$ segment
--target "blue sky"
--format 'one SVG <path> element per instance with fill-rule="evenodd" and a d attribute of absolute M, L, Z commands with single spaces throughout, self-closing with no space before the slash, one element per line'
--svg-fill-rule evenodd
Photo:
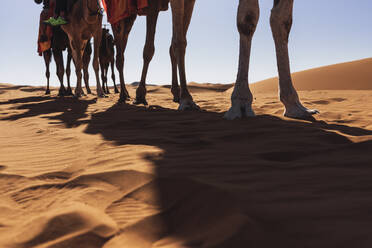
<path fill-rule="evenodd" d="M 295 0 L 294 13 L 294 23 L 290 38 L 290 51 L 292 72 L 330 64 L 372 57 L 372 0 L 367 0 Z M 238 0 L 197 0 L 193 18 L 189 31 L 186 64 L 188 81 L 219 83 L 229 83 L 234 82 L 237 71 L 238 53 L 238 34 L 235 23 Z M 44 85 L 46 81 L 44 76 L 45 70 L 43 59 L 36 54 L 36 44 L 38 28 L 38 21 L 41 5 L 36 5 L 33 0 L 2 1 L 2 12 L 0 16 L 1 33 L 0 44 L 0 82 L 18 84 Z M 273 0 L 260 0 L 261 12 L 260 21 L 253 42 L 250 73 L 250 82 L 266 79 L 277 75 L 274 45 L 269 24 L 269 16 Z M 171 38 L 171 12 L 161 12 L 159 20 L 156 38 L 156 53 L 149 70 L 148 83 L 169 84 L 171 80 L 170 63 L 168 52 Z M 145 39 L 145 17 L 139 17 L 130 36 L 126 54 L 125 74 L 127 83 L 139 80 L 142 66 L 142 51 Z M 52 76 L 51 84 L 55 86 L 59 85 L 55 72 L 54 61 L 51 68 Z M 91 78 L 91 85 L 96 84 L 92 73 Z"/>

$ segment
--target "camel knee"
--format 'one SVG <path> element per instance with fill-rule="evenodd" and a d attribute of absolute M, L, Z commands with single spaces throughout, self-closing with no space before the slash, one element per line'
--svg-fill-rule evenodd
<path fill-rule="evenodd" d="M 258 4 L 254 5 L 253 3 L 252 5 L 246 6 L 239 5 L 237 20 L 237 26 L 239 33 L 248 36 L 253 36 L 257 26 L 259 18 L 259 9 Z"/>
<path fill-rule="evenodd" d="M 182 51 L 186 50 L 187 45 L 187 41 L 186 38 L 182 38 L 184 39 L 175 39 L 172 43 L 171 50 L 173 46 L 173 48 L 175 52 L 180 50 Z"/>
<path fill-rule="evenodd" d="M 278 2 L 274 7 L 271 12 L 270 23 L 272 31 L 275 39 L 276 35 L 278 37 L 282 37 L 288 40 L 289 34 L 290 33 L 293 21 L 292 14 L 292 9 L 291 5 L 281 5 L 281 2 L 278 1 Z M 289 1 L 287 1 L 281 0 L 286 3 Z"/>

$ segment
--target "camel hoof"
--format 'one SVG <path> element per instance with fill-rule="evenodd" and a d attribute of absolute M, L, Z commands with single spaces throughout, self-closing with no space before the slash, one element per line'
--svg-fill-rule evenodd
<path fill-rule="evenodd" d="M 97 97 L 100 98 L 107 98 L 108 97 L 105 93 L 101 92 L 99 93 L 97 93 Z"/>
<path fill-rule="evenodd" d="M 65 94 L 67 95 L 65 96 L 73 96 L 73 93 L 71 88 L 68 88 Z"/>
<path fill-rule="evenodd" d="M 119 91 L 116 87 L 114 92 L 116 93 L 114 94 L 117 94 L 119 93 Z"/>
<path fill-rule="evenodd" d="M 256 116 L 253 110 L 249 104 L 244 104 L 246 105 L 236 105 L 232 106 L 226 113 L 225 112 L 224 119 L 229 120 L 242 119 L 240 118 L 247 117 L 254 117 Z"/>
<path fill-rule="evenodd" d="M 178 110 L 181 111 L 191 111 L 195 110 L 199 111 L 200 109 L 200 107 L 192 100 L 181 100 L 180 103 Z"/>
<path fill-rule="evenodd" d="M 284 114 L 285 117 L 296 119 L 312 120 L 314 119 L 313 115 L 318 114 L 319 114 L 319 111 L 314 109 L 308 109 L 298 102 L 298 103 L 288 107 L 286 105 L 286 108 Z"/>
<path fill-rule="evenodd" d="M 51 93 L 49 89 L 47 89 L 45 93 L 45 95 L 50 95 Z"/>
<path fill-rule="evenodd" d="M 148 105 L 148 103 L 145 98 L 136 98 L 133 102 L 133 104 L 138 105 L 142 104 L 146 106 Z"/>
<path fill-rule="evenodd" d="M 85 89 L 87 90 L 87 94 L 92 94 L 91 90 L 89 88 Z"/>
<path fill-rule="evenodd" d="M 66 96 L 66 92 L 65 88 L 60 88 L 59 91 L 58 95 L 59 97 L 63 97 Z"/>

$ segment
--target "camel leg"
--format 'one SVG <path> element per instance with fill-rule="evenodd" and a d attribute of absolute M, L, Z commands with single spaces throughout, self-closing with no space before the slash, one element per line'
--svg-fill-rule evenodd
<path fill-rule="evenodd" d="M 66 94 L 66 90 L 64 86 L 63 80 L 64 74 L 64 66 L 62 50 L 58 49 L 53 49 L 53 55 L 56 65 L 57 71 L 57 75 L 59 79 L 60 83 L 59 96 L 65 96 Z"/>
<path fill-rule="evenodd" d="M 84 93 L 82 89 L 82 62 L 83 50 L 85 46 L 84 41 L 83 41 L 77 37 L 70 37 L 70 44 L 72 51 L 73 60 L 74 60 L 76 76 L 77 82 L 75 90 L 75 97 L 79 98 L 80 97 L 85 94 Z"/>
<path fill-rule="evenodd" d="M 84 75 L 83 76 L 85 85 L 87 92 L 87 94 L 91 94 L 91 90 L 89 84 L 89 65 L 91 58 L 91 51 L 90 53 L 91 48 L 90 47 L 91 45 L 88 43 L 84 51 L 83 60 L 83 71 Z M 91 40 L 87 41 L 90 42 L 90 41 Z M 89 47 L 89 50 L 88 48 Z"/>
<path fill-rule="evenodd" d="M 105 95 L 102 89 L 99 76 L 99 53 L 102 36 L 102 29 L 100 28 L 98 32 L 94 35 L 94 47 L 93 66 L 95 72 L 97 96 L 100 97 L 105 97 Z"/>
<path fill-rule="evenodd" d="M 84 61 L 83 66 L 83 74 L 84 72 L 83 76 L 86 89 L 87 90 L 87 94 L 91 94 L 91 90 L 89 84 L 89 61 Z"/>
<path fill-rule="evenodd" d="M 107 78 L 108 74 L 109 65 L 107 62 L 104 66 L 104 81 L 103 85 L 104 89 L 107 94 L 110 94 L 108 86 L 108 76 Z"/>
<path fill-rule="evenodd" d="M 119 91 L 117 87 L 116 82 L 114 67 L 115 62 L 113 58 L 110 63 L 111 65 L 111 77 L 113 81 L 115 95 L 117 93 L 119 93 Z"/>
<path fill-rule="evenodd" d="M 277 63 L 279 75 L 279 91 L 280 99 L 285 107 L 284 115 L 293 118 L 307 118 L 319 112 L 316 110 L 310 110 L 304 107 L 301 103 L 292 82 L 290 67 L 288 48 L 288 39 L 292 24 L 293 0 L 275 0 L 273 9 L 272 9 L 270 21 L 273 37 L 275 42 L 277 59 Z"/>
<path fill-rule="evenodd" d="M 106 95 L 107 91 L 106 93 L 105 83 L 105 64 L 101 61 L 100 60 L 101 75 L 102 84 L 103 90 Z"/>
<path fill-rule="evenodd" d="M 124 54 L 127 44 L 129 34 L 136 18 L 135 14 L 134 16 L 125 19 L 121 21 L 117 24 L 112 26 L 113 32 L 114 34 L 117 53 L 116 58 L 116 65 L 118 72 L 119 70 L 120 84 L 120 95 L 119 102 L 124 102 L 129 98 L 129 94 L 125 86 L 124 73 Z"/>
<path fill-rule="evenodd" d="M 70 79 L 71 73 L 71 66 L 72 56 L 71 52 L 72 53 L 70 48 L 69 47 L 67 51 L 68 53 L 67 57 L 66 72 L 67 81 L 68 87 L 67 85 L 67 90 L 66 94 L 69 95 L 73 95 L 71 87 Z"/>
<path fill-rule="evenodd" d="M 155 38 L 156 28 L 159 12 L 157 11 L 153 11 L 147 15 L 147 28 L 146 41 L 143 53 L 143 61 L 144 61 L 142 73 L 141 80 L 138 87 L 136 91 L 136 98 L 134 102 L 134 104 L 141 104 L 148 105 L 147 101 L 146 100 L 146 92 L 147 94 L 146 85 L 146 81 L 149 65 L 154 55 L 155 51 L 154 40 Z"/>
<path fill-rule="evenodd" d="M 250 117 L 255 115 L 252 109 L 252 103 L 253 99 L 252 94 L 249 88 L 248 78 L 251 49 L 252 38 L 256 29 L 259 17 L 259 5 L 258 0 L 240 0 L 238 9 L 237 20 L 237 25 L 240 36 L 240 47 L 239 62 L 238 73 L 231 99 L 232 106 L 223 118 L 230 120 L 241 118 L 244 116 Z"/>
<path fill-rule="evenodd" d="M 48 95 L 50 95 L 50 90 L 49 86 L 50 82 L 50 65 L 51 59 L 52 53 L 51 55 L 51 51 L 50 49 L 48 50 L 44 52 L 43 51 L 43 56 L 46 67 L 46 73 L 45 73 L 47 80 L 47 86 L 45 94 Z"/>
<path fill-rule="evenodd" d="M 180 99 L 180 90 L 178 81 L 177 68 L 177 59 L 175 54 L 175 50 L 173 44 L 174 43 L 172 40 L 172 45 L 171 45 L 169 50 L 172 68 L 172 81 L 171 92 L 173 95 L 173 101 L 179 103 Z"/>
<path fill-rule="evenodd" d="M 180 84 L 181 88 L 180 93 L 180 101 L 179 110 L 196 110 L 201 109 L 194 102 L 192 97 L 187 88 L 187 83 L 185 69 L 185 55 L 187 43 L 186 37 L 188 28 L 190 23 L 195 2 L 195 0 L 171 0 L 172 15 L 173 25 L 173 31 L 172 46 L 174 47 L 179 73 Z"/>

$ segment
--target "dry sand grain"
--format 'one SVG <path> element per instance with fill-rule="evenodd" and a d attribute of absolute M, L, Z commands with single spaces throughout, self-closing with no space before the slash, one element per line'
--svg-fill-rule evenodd
<path fill-rule="evenodd" d="M 202 112 L 178 112 L 167 86 L 149 86 L 148 102 L 151 106 L 116 105 L 117 95 L 97 100 L 93 95 L 78 99 L 56 97 L 57 89 L 53 89 L 51 97 L 43 96 L 44 88 L 1 84 L 0 90 L 0 247 L 8 248 L 51 247 L 107 248 L 186 247 L 260 247 L 372 248 L 372 87 L 372 59 L 360 61 L 297 73 L 294 77 L 302 100 L 306 106 L 320 110 L 315 122 L 293 120 L 282 117 L 283 108 L 269 80 L 253 87 L 255 94 L 254 108 L 259 117 L 227 122 L 221 118 L 230 105 L 228 87 L 221 85 L 204 85 L 192 84 L 191 90 L 197 103 L 202 107 Z M 134 97 L 135 87 L 129 87 L 130 94 Z"/>

